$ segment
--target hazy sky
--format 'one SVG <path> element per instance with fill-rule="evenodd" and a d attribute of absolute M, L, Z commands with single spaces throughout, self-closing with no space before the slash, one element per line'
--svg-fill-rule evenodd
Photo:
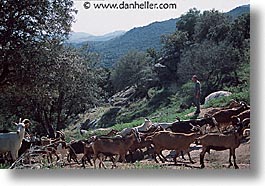
<path fill-rule="evenodd" d="M 123 30 L 127 31 L 135 27 L 144 26 L 156 21 L 161 21 L 179 17 L 181 14 L 186 13 L 189 9 L 194 7 L 200 10 L 209 10 L 213 8 L 222 12 L 226 12 L 238 6 L 246 4 L 250 4 L 250 0 L 149 0 L 149 4 L 151 3 L 155 3 L 159 4 L 164 3 L 174 3 L 177 5 L 177 9 L 157 9 L 131 10 L 133 9 L 128 10 L 122 9 L 123 10 L 105 9 L 95 9 L 93 4 L 100 4 L 117 3 L 119 4 L 123 2 L 128 3 L 132 3 L 137 2 L 138 4 L 143 3 L 148 1 L 146 0 L 74 0 L 75 4 L 74 6 L 78 11 L 76 17 L 76 21 L 73 25 L 72 30 L 76 32 L 84 32 L 95 35 L 101 35 L 115 31 L 119 30 Z M 84 9 L 84 3 L 87 3 L 87 7 L 91 4 L 89 9 Z"/>

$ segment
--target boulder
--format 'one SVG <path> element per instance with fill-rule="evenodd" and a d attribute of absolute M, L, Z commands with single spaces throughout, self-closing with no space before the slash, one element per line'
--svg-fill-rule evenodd
<path fill-rule="evenodd" d="M 218 92 L 214 92 L 208 95 L 205 99 L 205 104 L 206 104 L 211 100 L 222 97 L 227 96 L 229 96 L 233 93 L 226 91 L 216 91 Z"/>

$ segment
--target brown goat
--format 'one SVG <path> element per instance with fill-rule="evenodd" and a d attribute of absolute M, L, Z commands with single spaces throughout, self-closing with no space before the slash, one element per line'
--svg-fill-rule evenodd
<path fill-rule="evenodd" d="M 94 154 L 93 160 L 94 166 L 95 169 L 96 167 L 96 162 L 95 164 L 97 157 L 100 161 L 100 165 L 101 163 L 105 169 L 106 168 L 102 160 L 99 155 L 101 154 L 108 155 L 117 155 L 112 167 L 116 167 L 116 162 L 119 160 L 120 156 L 123 162 L 125 161 L 125 156 L 131 146 L 135 140 L 141 141 L 140 140 L 140 139 L 138 131 L 132 129 L 130 134 L 125 136 L 126 137 L 106 138 L 101 138 L 103 137 L 97 138 L 96 136 L 95 142 L 94 140 L 91 144 Z"/>
<path fill-rule="evenodd" d="M 246 110 L 250 108 L 246 105 L 246 104 L 242 102 L 240 107 L 236 109 L 228 109 L 219 111 L 214 114 L 213 115 L 217 123 L 217 127 L 220 132 L 227 127 L 233 124 L 232 121 L 231 117 L 235 115 L 237 115 Z"/>
<path fill-rule="evenodd" d="M 164 162 L 160 156 L 164 157 L 163 156 L 162 151 L 165 150 L 175 150 L 176 152 L 174 159 L 175 164 L 176 164 L 178 155 L 181 151 L 187 152 L 190 162 L 193 163 L 193 162 L 191 159 L 189 151 L 188 152 L 191 143 L 193 143 L 198 136 L 198 134 L 196 133 L 185 134 L 183 133 L 176 133 L 168 131 L 161 131 L 156 133 L 152 136 L 147 137 L 146 140 L 151 140 L 154 145 L 154 157 L 156 162 L 158 163 L 157 158 L 156 160 L 156 155 L 158 155 L 158 156 L 162 162 Z"/>
<path fill-rule="evenodd" d="M 246 110 L 237 115 L 235 115 L 231 117 L 232 123 L 234 125 L 236 125 L 238 122 L 238 118 L 241 122 L 242 121 L 247 118 L 250 118 L 250 109 L 249 109 L 247 110 Z"/>
<path fill-rule="evenodd" d="M 218 151 L 220 151 L 228 149 L 230 150 L 229 161 L 229 167 L 233 166 L 231 159 L 232 155 L 233 157 L 234 162 L 234 166 L 237 170 L 238 168 L 236 161 L 235 149 L 239 147 L 241 138 L 242 138 L 242 132 L 243 128 L 242 125 L 239 125 L 237 130 L 234 132 L 226 135 L 222 134 L 210 133 L 205 135 L 198 138 L 199 141 L 202 146 L 202 151 L 200 154 L 200 160 L 201 168 L 203 168 L 205 167 L 204 162 L 204 157 L 206 152 L 210 153 L 211 148 L 212 149 Z"/>
<path fill-rule="evenodd" d="M 130 159 L 132 163 L 133 161 L 133 153 L 137 151 L 138 149 L 142 154 L 142 149 L 145 148 L 147 148 L 147 152 L 148 151 L 152 148 L 151 144 L 153 143 L 150 141 L 145 140 L 146 137 L 152 135 L 156 132 L 165 130 L 160 126 L 159 125 L 157 126 L 152 125 L 149 129 L 149 130 L 144 132 L 140 132 L 140 136 L 141 140 L 140 142 L 136 141 L 135 140 L 129 149 L 129 152 L 130 158 L 127 159 Z"/>

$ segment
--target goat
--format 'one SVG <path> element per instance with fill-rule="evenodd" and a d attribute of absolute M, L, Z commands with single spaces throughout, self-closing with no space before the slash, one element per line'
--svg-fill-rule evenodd
<path fill-rule="evenodd" d="M 192 144 L 198 136 L 198 134 L 196 133 L 185 134 L 183 133 L 176 133 L 168 131 L 159 131 L 161 132 L 157 132 L 153 135 L 146 138 L 147 141 L 150 140 L 154 146 L 154 158 L 157 163 L 158 163 L 157 158 L 156 160 L 156 155 L 158 155 L 158 156 L 162 162 L 164 162 L 162 158 L 160 156 L 164 157 L 163 156 L 162 151 L 165 150 L 175 150 L 176 152 L 174 159 L 175 164 L 177 163 L 176 158 L 177 160 L 178 154 L 182 151 L 184 151 L 188 153 L 189 159 L 191 163 L 195 163 L 191 160 L 190 154 L 188 150 L 190 146 L 191 142 Z"/>
<path fill-rule="evenodd" d="M 174 122 L 168 123 L 154 123 L 152 126 L 158 127 L 159 126 L 163 128 L 164 130 L 168 129 L 168 127 L 172 126 L 173 123 L 181 121 L 180 120 L 179 116 L 178 118 L 177 116 L 176 119 Z"/>
<path fill-rule="evenodd" d="M 78 164 L 79 164 L 79 162 L 77 158 L 77 154 L 83 154 L 84 152 L 84 146 L 87 141 L 85 140 L 79 140 L 77 141 L 73 141 L 69 144 L 67 146 L 68 150 L 69 148 L 69 153 L 67 157 L 67 161 L 70 163 L 72 159 Z"/>
<path fill-rule="evenodd" d="M 82 162 L 82 167 L 85 168 L 85 160 L 86 158 L 92 167 L 93 165 L 91 161 L 93 153 L 94 155 L 93 149 L 91 145 L 92 144 L 88 144 L 84 142 L 82 142 L 84 146 L 84 154 L 81 160 Z"/>
<path fill-rule="evenodd" d="M 232 124 L 232 125 L 236 125 L 238 122 L 238 118 L 241 122 L 242 121 L 247 118 L 250 118 L 250 109 L 249 109 L 247 110 L 246 110 L 242 112 L 237 115 L 231 116 Z"/>
<path fill-rule="evenodd" d="M 134 129 L 140 132 L 143 132 L 148 130 L 152 125 L 151 119 L 150 121 L 148 118 L 145 118 L 145 122 L 141 125 L 133 128 Z M 125 136 L 130 133 L 132 128 L 126 128 L 124 129 L 119 133 L 121 136 Z"/>
<path fill-rule="evenodd" d="M 217 123 L 217 127 L 220 133 L 224 128 L 225 128 L 233 124 L 231 118 L 232 116 L 237 115 L 246 110 L 249 109 L 249 106 L 246 105 L 246 103 L 242 102 L 240 107 L 236 109 L 231 109 L 221 110 L 212 115 L 212 117 L 214 117 Z"/>
<path fill-rule="evenodd" d="M 17 125 L 17 130 L 16 132 L 4 133 L 0 133 L 0 153 L 11 152 L 11 156 L 13 161 L 15 161 L 18 157 L 18 152 L 21 146 L 25 133 L 25 129 L 30 126 L 30 122 L 28 119 L 24 119 L 21 123 L 21 118 L 19 122 Z"/>
<path fill-rule="evenodd" d="M 151 143 L 152 145 L 151 141 L 149 141 L 145 140 L 146 137 L 154 134 L 156 132 L 165 130 L 160 126 L 156 127 L 153 125 L 152 125 L 149 130 L 138 134 L 140 134 L 141 141 L 140 142 L 136 141 L 135 140 L 129 149 L 129 158 L 126 158 L 131 160 L 132 163 L 133 161 L 133 153 L 137 151 L 138 149 L 142 154 L 142 149 L 145 148 L 147 148 L 147 152 L 148 151 L 152 148 Z"/>
<path fill-rule="evenodd" d="M 210 153 L 210 151 L 211 149 L 219 151 L 222 151 L 228 149 L 230 150 L 229 161 L 229 167 L 233 166 L 231 159 L 232 155 L 233 157 L 234 162 L 234 166 L 237 170 L 239 168 L 236 163 L 236 160 L 235 149 L 239 147 L 241 138 L 242 138 L 242 133 L 243 127 L 241 123 L 234 132 L 224 135 L 225 134 L 210 133 L 205 135 L 198 138 L 198 140 L 202 146 L 202 151 L 200 154 L 200 160 L 201 168 L 203 168 L 205 167 L 204 162 L 204 157 L 206 152 Z"/>
<path fill-rule="evenodd" d="M 233 100 L 230 100 L 229 105 L 227 107 L 221 108 L 214 108 L 207 112 L 204 116 L 205 118 L 210 116 L 210 117 L 217 112 L 223 110 L 237 108 L 241 106 L 241 102 L 239 102 L 235 100 L 231 99 Z"/>
<path fill-rule="evenodd" d="M 116 163 L 119 159 L 121 157 L 123 163 L 125 160 L 125 156 L 127 152 L 135 140 L 138 140 L 140 143 L 140 139 L 138 131 L 134 129 L 131 129 L 131 134 L 128 134 L 127 136 L 120 138 L 121 137 L 111 138 L 98 138 L 96 137 L 94 141 L 91 143 L 92 149 L 93 147 L 94 156 L 93 158 L 94 168 L 96 168 L 96 162 L 95 164 L 97 157 L 100 161 L 100 165 L 101 163 L 105 169 L 106 168 L 102 160 L 99 156 L 99 154 L 110 155 L 117 155 L 112 167 L 116 167 Z"/>
<path fill-rule="evenodd" d="M 22 141 L 22 144 L 18 152 L 18 155 L 19 157 L 25 152 L 29 149 L 30 149 L 31 146 L 39 145 L 39 146 L 41 145 L 40 140 L 36 139 L 38 138 L 31 139 L 33 138 L 27 139 L 24 138 Z"/>
<path fill-rule="evenodd" d="M 175 122 L 170 125 L 166 128 L 164 129 L 166 130 L 170 129 L 172 132 L 179 133 L 183 133 L 187 134 L 197 131 L 199 131 L 199 127 L 198 126 L 194 126 L 190 121 L 191 120 L 183 120 L 185 121 L 181 121 Z"/>

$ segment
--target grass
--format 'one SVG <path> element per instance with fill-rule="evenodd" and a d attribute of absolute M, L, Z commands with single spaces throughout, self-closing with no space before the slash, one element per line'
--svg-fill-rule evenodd
<path fill-rule="evenodd" d="M 9 164 L 0 164 L 0 169 L 7 169 L 11 166 Z"/>
<path fill-rule="evenodd" d="M 135 169 L 161 169 L 161 168 L 160 164 L 144 164 L 141 162 L 138 161 L 133 164 Z"/>
<path fill-rule="evenodd" d="M 73 139 L 82 139 L 87 138 L 93 135 L 104 135 L 112 129 L 120 131 L 126 128 L 130 128 L 138 126 L 143 123 L 145 118 L 149 118 L 153 123 L 172 122 L 178 117 L 182 120 L 193 119 L 190 115 L 189 117 L 188 114 L 194 112 L 196 108 L 192 107 L 185 110 L 181 110 L 180 106 L 184 99 L 180 99 L 180 92 L 171 92 L 161 89 L 163 90 L 152 90 L 149 94 L 151 98 L 149 100 L 145 99 L 139 100 L 130 104 L 129 106 L 121 108 L 118 114 L 115 116 L 116 120 L 116 124 L 107 128 L 107 130 L 89 130 L 83 137 L 77 129 L 72 131 L 68 129 L 65 132 L 67 137 L 66 141 L 70 141 Z M 227 106 L 231 99 L 242 101 L 249 103 L 249 90 L 240 91 L 238 87 L 231 96 L 223 97 L 209 101 L 203 108 L 214 107 L 222 107 Z M 110 108 L 106 107 L 103 107 L 105 108 L 99 109 L 93 114 L 93 118 L 99 118 Z M 99 127 L 110 126 L 107 122 L 104 126 L 97 126 Z"/>

